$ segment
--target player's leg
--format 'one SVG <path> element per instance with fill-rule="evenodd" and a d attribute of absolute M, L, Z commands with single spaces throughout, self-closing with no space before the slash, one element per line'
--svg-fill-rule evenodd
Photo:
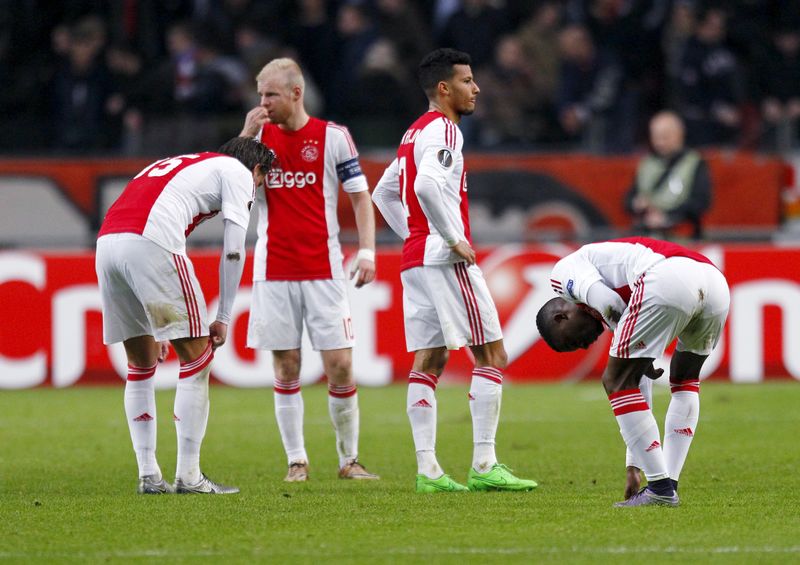
<path fill-rule="evenodd" d="M 664 430 L 664 454 L 670 478 L 676 491 L 681 472 L 697 428 L 700 410 L 699 392 L 700 388 L 700 371 L 707 356 L 699 355 L 685 351 L 675 351 L 672 357 L 670 365 L 670 378 L 671 398 L 665 419 Z"/>
<path fill-rule="evenodd" d="M 436 457 L 437 403 L 435 392 L 440 377 L 449 357 L 449 353 L 445 346 L 415 350 L 412 368 L 410 372 L 407 393 L 407 413 L 412 430 L 418 469 L 416 480 L 416 491 L 422 493 L 449 492 L 457 492 L 468 491 L 466 487 L 456 482 L 444 472 Z"/>
<path fill-rule="evenodd" d="M 642 466 L 636 459 L 630 449 L 626 447 L 626 482 L 624 494 L 625 501 L 635 494 L 639 492 L 641 485 L 642 472 L 641 470 Z M 650 377 L 642 376 L 639 382 L 639 390 L 652 412 L 653 403 L 652 402 L 652 385 L 653 381 Z"/>
<path fill-rule="evenodd" d="M 404 325 L 407 350 L 414 353 L 414 361 L 408 378 L 407 401 L 407 412 L 414 441 L 418 470 L 416 478 L 416 492 L 448 492 L 467 491 L 466 487 L 455 482 L 442 469 L 436 457 L 437 401 L 435 393 L 438 382 L 449 356 L 436 307 L 436 297 L 433 291 L 438 281 L 428 281 L 427 270 L 435 277 L 437 273 L 435 268 L 418 267 L 402 271 Z"/>
<path fill-rule="evenodd" d="M 156 425 L 157 421 L 153 380 L 156 368 L 159 348 L 152 336 L 151 325 L 141 299 L 134 290 L 139 273 L 150 272 L 151 247 L 158 247 L 146 240 L 114 234 L 98 239 L 96 255 L 96 267 L 103 313 L 103 340 L 105 344 L 123 342 L 128 360 L 128 372 L 124 395 L 125 413 L 138 466 L 139 476 L 138 492 L 144 494 L 160 494 L 171 491 L 171 486 L 164 480 L 156 458 Z"/>
<path fill-rule="evenodd" d="M 301 482 L 308 479 L 308 458 L 305 447 L 304 438 L 304 405 L 300 383 L 301 353 L 300 348 L 287 350 L 273 350 L 274 384 L 274 401 L 275 415 L 288 463 L 288 471 L 284 480 L 288 482 Z"/>
<path fill-rule="evenodd" d="M 379 476 L 366 470 L 363 464 L 358 461 L 358 447 L 360 423 L 360 415 L 357 389 L 352 371 L 352 348 L 337 349 L 321 351 L 324 369 L 328 379 L 328 406 L 331 419 L 336 435 L 336 444 L 339 461 L 339 477 L 343 479 L 370 480 L 378 480 Z"/>
<path fill-rule="evenodd" d="M 139 469 L 139 480 L 138 492 L 142 494 L 160 494 L 170 492 L 172 488 L 164 479 L 156 458 L 157 421 L 154 382 L 154 377 L 157 365 L 159 346 L 152 336 L 146 335 L 128 339 L 123 341 L 128 361 L 128 371 L 124 395 L 124 405 L 130 434 Z"/>
<path fill-rule="evenodd" d="M 676 490 L 680 475 L 697 428 L 700 410 L 700 371 L 706 359 L 718 342 L 726 320 L 730 303 L 730 293 L 726 280 L 719 270 L 709 264 L 678 262 L 677 269 L 684 270 L 680 277 L 693 281 L 696 286 L 691 294 L 693 301 L 691 305 L 695 311 L 700 310 L 678 334 L 678 344 L 671 361 L 670 372 L 671 399 L 665 419 L 664 452 L 670 476 Z"/>
<path fill-rule="evenodd" d="M 253 284 L 247 343 L 248 347 L 272 351 L 274 374 L 274 403 L 275 415 L 288 463 L 287 482 L 305 481 L 308 477 L 308 459 L 305 448 L 303 430 L 304 406 L 300 383 L 301 356 L 300 351 L 303 327 L 303 297 L 300 283 L 292 281 L 258 281 Z"/>
<path fill-rule="evenodd" d="M 300 282 L 305 308 L 305 322 L 313 348 L 321 353 L 325 374 L 328 380 L 328 405 L 330 417 L 336 434 L 336 445 L 338 456 L 339 477 L 345 479 L 378 479 L 377 475 L 368 472 L 358 460 L 358 447 L 360 416 L 357 389 L 352 370 L 352 348 L 355 343 L 345 280 L 326 280 L 306 281 Z"/>

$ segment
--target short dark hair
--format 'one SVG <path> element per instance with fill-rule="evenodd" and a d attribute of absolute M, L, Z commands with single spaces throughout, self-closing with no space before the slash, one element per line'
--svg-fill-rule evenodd
<path fill-rule="evenodd" d="M 262 170 L 265 174 L 269 171 L 275 158 L 275 153 L 265 145 L 259 141 L 252 138 L 242 137 L 234 137 L 222 145 L 217 152 L 223 154 L 228 155 L 237 159 L 252 172 L 257 165 L 261 165 Z"/>
<path fill-rule="evenodd" d="M 563 298 L 556 297 L 551 299 L 542 306 L 538 312 L 536 318 L 536 323 L 539 334 L 549 347 L 555 351 L 559 351 L 559 347 L 555 343 L 553 332 L 555 323 L 553 315 L 554 311 L 559 307 Z"/>
<path fill-rule="evenodd" d="M 436 87 L 440 81 L 445 81 L 451 78 L 454 74 L 453 65 L 471 65 L 471 58 L 469 54 L 450 48 L 439 48 L 427 54 L 420 63 L 418 69 L 418 76 L 420 85 L 425 93 L 430 97 L 434 94 Z"/>

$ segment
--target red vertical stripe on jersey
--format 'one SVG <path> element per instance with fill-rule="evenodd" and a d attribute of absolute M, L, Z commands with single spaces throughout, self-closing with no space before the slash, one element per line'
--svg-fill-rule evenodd
<path fill-rule="evenodd" d="M 342 131 L 344 137 L 347 142 L 351 157 L 357 157 L 357 152 L 356 147 L 351 135 L 346 127 L 340 125 L 333 122 L 328 122 L 328 125 L 338 130 Z"/>

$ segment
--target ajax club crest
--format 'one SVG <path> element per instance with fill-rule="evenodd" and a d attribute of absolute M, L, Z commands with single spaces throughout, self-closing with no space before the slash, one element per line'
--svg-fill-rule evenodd
<path fill-rule="evenodd" d="M 302 159 L 307 162 L 313 162 L 318 159 L 319 155 L 318 140 L 305 140 L 302 148 L 300 152 Z"/>

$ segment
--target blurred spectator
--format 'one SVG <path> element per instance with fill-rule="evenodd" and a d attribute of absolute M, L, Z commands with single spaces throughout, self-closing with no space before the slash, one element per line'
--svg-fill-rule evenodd
<path fill-rule="evenodd" d="M 685 147 L 685 134 L 684 125 L 677 114 L 666 111 L 655 114 L 650 123 L 650 140 L 653 150 L 639 162 L 634 182 L 626 198 L 626 209 L 633 217 L 635 231 L 651 235 L 662 236 L 679 225 L 687 222 L 691 225 L 693 238 L 698 239 L 702 236 L 702 216 L 710 206 L 712 189 L 708 166 L 698 152 Z"/>
<path fill-rule="evenodd" d="M 327 99 L 331 102 L 327 112 L 338 116 L 343 110 L 346 103 L 346 95 L 357 78 L 358 70 L 362 66 L 364 58 L 370 47 L 379 37 L 375 24 L 364 5 L 357 3 L 346 3 L 340 7 L 337 16 L 336 27 L 340 44 L 335 65 L 335 73 L 331 76 Z M 330 53 L 325 58 L 330 65 Z"/>
<path fill-rule="evenodd" d="M 476 74 L 476 81 L 481 89 L 480 102 L 476 108 L 476 115 L 480 120 L 480 141 L 483 146 L 492 146 L 513 143 L 536 143 L 545 137 L 548 124 L 547 116 L 552 113 L 550 85 L 544 82 L 536 69 L 525 55 L 520 39 L 512 34 L 501 39 L 497 45 L 494 63 Z"/>
<path fill-rule="evenodd" d="M 372 44 L 369 48 L 356 78 L 349 91 L 342 108 L 342 119 L 347 121 L 354 138 L 363 146 L 386 146 L 399 140 L 411 120 L 426 109 L 425 99 L 420 94 L 415 82 L 400 62 L 397 50 L 392 42 L 384 38 Z"/>
<path fill-rule="evenodd" d="M 677 106 L 679 101 L 681 64 L 683 60 L 687 45 L 695 32 L 695 0 L 677 0 L 673 5 L 669 20 L 662 36 L 662 48 L 665 61 L 666 83 L 666 104 L 671 107 Z"/>
<path fill-rule="evenodd" d="M 109 46 L 106 52 L 106 64 L 111 77 L 112 87 L 112 93 L 106 103 L 106 110 L 109 117 L 108 126 L 114 148 L 119 149 L 125 154 L 129 154 L 132 150 L 132 144 L 136 141 L 130 137 L 131 130 L 135 134 L 137 128 L 129 128 L 127 118 L 131 106 L 136 104 L 138 98 L 146 94 L 140 91 L 143 74 L 143 61 L 139 54 L 126 44 L 116 43 Z"/>
<path fill-rule="evenodd" d="M 50 91 L 53 101 L 51 118 L 54 148 L 61 151 L 81 153 L 103 150 L 111 144 L 107 134 L 106 105 L 112 93 L 112 84 L 102 53 L 105 46 L 106 32 L 103 21 L 95 16 L 87 16 L 70 28 L 65 58 L 57 70 Z"/>
<path fill-rule="evenodd" d="M 329 16 L 326 0 L 298 0 L 299 12 L 291 28 L 289 36 L 289 43 L 297 51 L 299 60 L 303 62 L 303 67 L 307 70 L 306 79 L 310 76 L 314 81 L 324 89 L 324 94 L 326 108 L 331 106 L 330 91 L 327 85 L 331 85 L 336 68 L 330 62 L 336 54 L 338 47 L 335 24 Z"/>
<path fill-rule="evenodd" d="M 529 19 L 523 23 L 518 33 L 519 40 L 525 57 L 536 71 L 538 87 L 546 92 L 546 96 L 552 100 L 555 96 L 559 76 L 560 58 L 558 44 L 558 31 L 562 16 L 561 4 L 556 0 L 547 0 L 540 4 Z"/>
<path fill-rule="evenodd" d="M 686 123 L 689 143 L 693 145 L 726 144 L 734 141 L 741 121 L 739 105 L 741 100 L 740 87 L 737 76 L 736 61 L 732 53 L 724 44 L 725 34 L 725 14 L 721 9 L 711 8 L 700 14 L 695 34 L 687 44 L 680 67 L 678 90 L 680 112 Z"/>
<path fill-rule="evenodd" d="M 800 115 L 800 29 L 793 27 L 785 27 L 774 31 L 771 44 L 758 59 L 754 68 L 756 85 L 763 119 L 769 128 L 771 147 L 784 151 L 790 149 L 795 142 L 798 119 Z"/>
<path fill-rule="evenodd" d="M 461 8 L 451 15 L 446 24 L 439 39 L 439 45 L 443 47 L 449 47 L 469 53 L 471 57 L 473 71 L 478 70 L 492 61 L 495 46 L 499 38 L 511 30 L 504 11 L 489 0 L 463 0 Z"/>
<path fill-rule="evenodd" d="M 597 152 L 626 152 L 632 150 L 637 116 L 636 93 L 622 88 L 624 79 L 622 66 L 612 53 L 596 49 L 585 26 L 571 25 L 562 30 L 559 39 L 562 61 L 557 102 L 559 120 L 565 132 L 574 139 L 581 140 L 585 149 Z"/>
<path fill-rule="evenodd" d="M 376 0 L 377 20 L 380 32 L 383 36 L 392 41 L 400 58 L 400 62 L 409 73 L 415 72 L 419 63 L 424 55 L 432 50 L 432 45 L 430 28 L 410 0 Z M 414 29 L 414 33 L 409 32 Z"/>

